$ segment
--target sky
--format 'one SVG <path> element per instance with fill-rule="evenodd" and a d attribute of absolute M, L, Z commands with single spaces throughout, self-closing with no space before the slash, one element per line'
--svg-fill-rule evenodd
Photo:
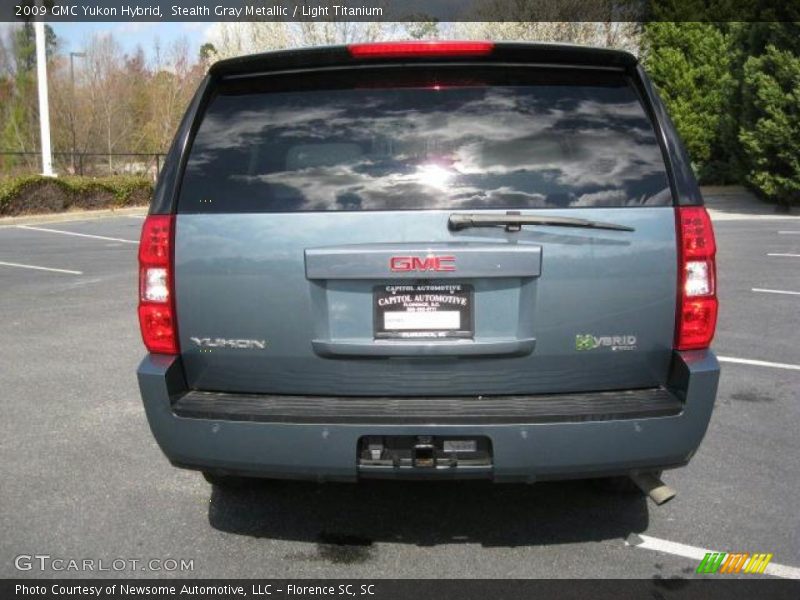
<path fill-rule="evenodd" d="M 50 23 L 60 42 L 64 53 L 82 51 L 88 39 L 97 34 L 106 34 L 110 32 L 122 47 L 124 52 L 130 54 L 134 52 L 137 45 L 141 45 L 147 57 L 151 56 L 157 40 L 162 47 L 167 47 L 172 42 L 183 37 L 188 41 L 191 55 L 196 55 L 201 45 L 205 42 L 213 23 L 207 22 L 117 22 L 99 23 L 80 22 L 76 23 Z"/>

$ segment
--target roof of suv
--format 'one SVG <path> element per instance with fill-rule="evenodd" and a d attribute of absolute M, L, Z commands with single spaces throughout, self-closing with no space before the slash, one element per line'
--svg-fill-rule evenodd
<path fill-rule="evenodd" d="M 364 58 L 354 57 L 351 52 L 352 46 L 343 45 L 315 47 L 275 51 L 232 58 L 220 61 L 211 66 L 209 74 L 217 76 L 252 74 L 264 71 L 279 71 L 310 68 L 342 66 L 358 64 L 425 62 L 443 62 L 473 60 L 490 63 L 534 63 L 564 65 L 577 65 L 599 67 L 632 68 L 639 60 L 627 51 L 603 48 L 562 44 L 502 42 L 486 42 L 488 52 L 471 55 L 467 53 L 452 55 L 445 52 L 410 56 L 407 52 L 394 55 L 389 52 Z M 387 42 L 386 46 L 390 48 L 407 44 L 434 48 L 439 44 L 461 44 L 452 41 L 424 42 Z"/>

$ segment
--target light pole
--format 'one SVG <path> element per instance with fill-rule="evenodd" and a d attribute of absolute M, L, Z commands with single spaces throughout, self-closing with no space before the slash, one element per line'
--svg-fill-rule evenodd
<path fill-rule="evenodd" d="M 56 176 L 53 170 L 50 134 L 49 105 L 48 98 L 45 29 L 44 21 L 39 20 L 34 23 L 36 54 L 40 129 L 42 165 L 42 175 L 50 177 Z"/>
<path fill-rule="evenodd" d="M 87 54 L 84 52 L 69 52 L 70 60 L 71 93 L 70 125 L 71 125 L 72 143 L 71 164 L 73 174 L 76 174 L 75 160 L 76 146 L 75 113 L 75 89 L 74 66 L 74 57 L 84 58 Z"/>

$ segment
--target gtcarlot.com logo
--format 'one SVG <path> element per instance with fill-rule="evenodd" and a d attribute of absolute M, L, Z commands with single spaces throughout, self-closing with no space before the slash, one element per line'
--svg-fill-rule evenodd
<path fill-rule="evenodd" d="M 772 553 L 730 553 L 720 552 L 718 553 L 707 553 L 697 568 L 695 573 L 703 573 L 707 574 L 716 573 L 730 573 L 763 574 L 768 565 L 773 557 Z"/>
<path fill-rule="evenodd" d="M 20 571 L 29 571 L 33 570 L 59 572 L 117 572 L 134 571 L 165 572 L 185 572 L 194 570 L 194 560 L 179 558 L 123 558 L 119 557 L 111 559 L 95 558 L 74 558 L 54 557 L 48 554 L 22 554 L 15 557 L 14 562 L 15 568 Z"/>

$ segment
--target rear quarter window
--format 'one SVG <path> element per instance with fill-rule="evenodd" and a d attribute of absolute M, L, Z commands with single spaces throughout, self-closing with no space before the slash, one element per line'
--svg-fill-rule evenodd
<path fill-rule="evenodd" d="M 673 204 L 662 154 L 650 121 L 631 83 L 622 73 L 585 71 L 570 73 L 519 69 L 501 70 L 429 70 L 404 74 L 402 80 L 387 73 L 363 71 L 350 74 L 246 78 L 220 83 L 208 103 L 195 134 L 184 173 L 179 202 L 179 212 L 273 212 L 453 209 L 510 209 L 661 206 Z"/>

